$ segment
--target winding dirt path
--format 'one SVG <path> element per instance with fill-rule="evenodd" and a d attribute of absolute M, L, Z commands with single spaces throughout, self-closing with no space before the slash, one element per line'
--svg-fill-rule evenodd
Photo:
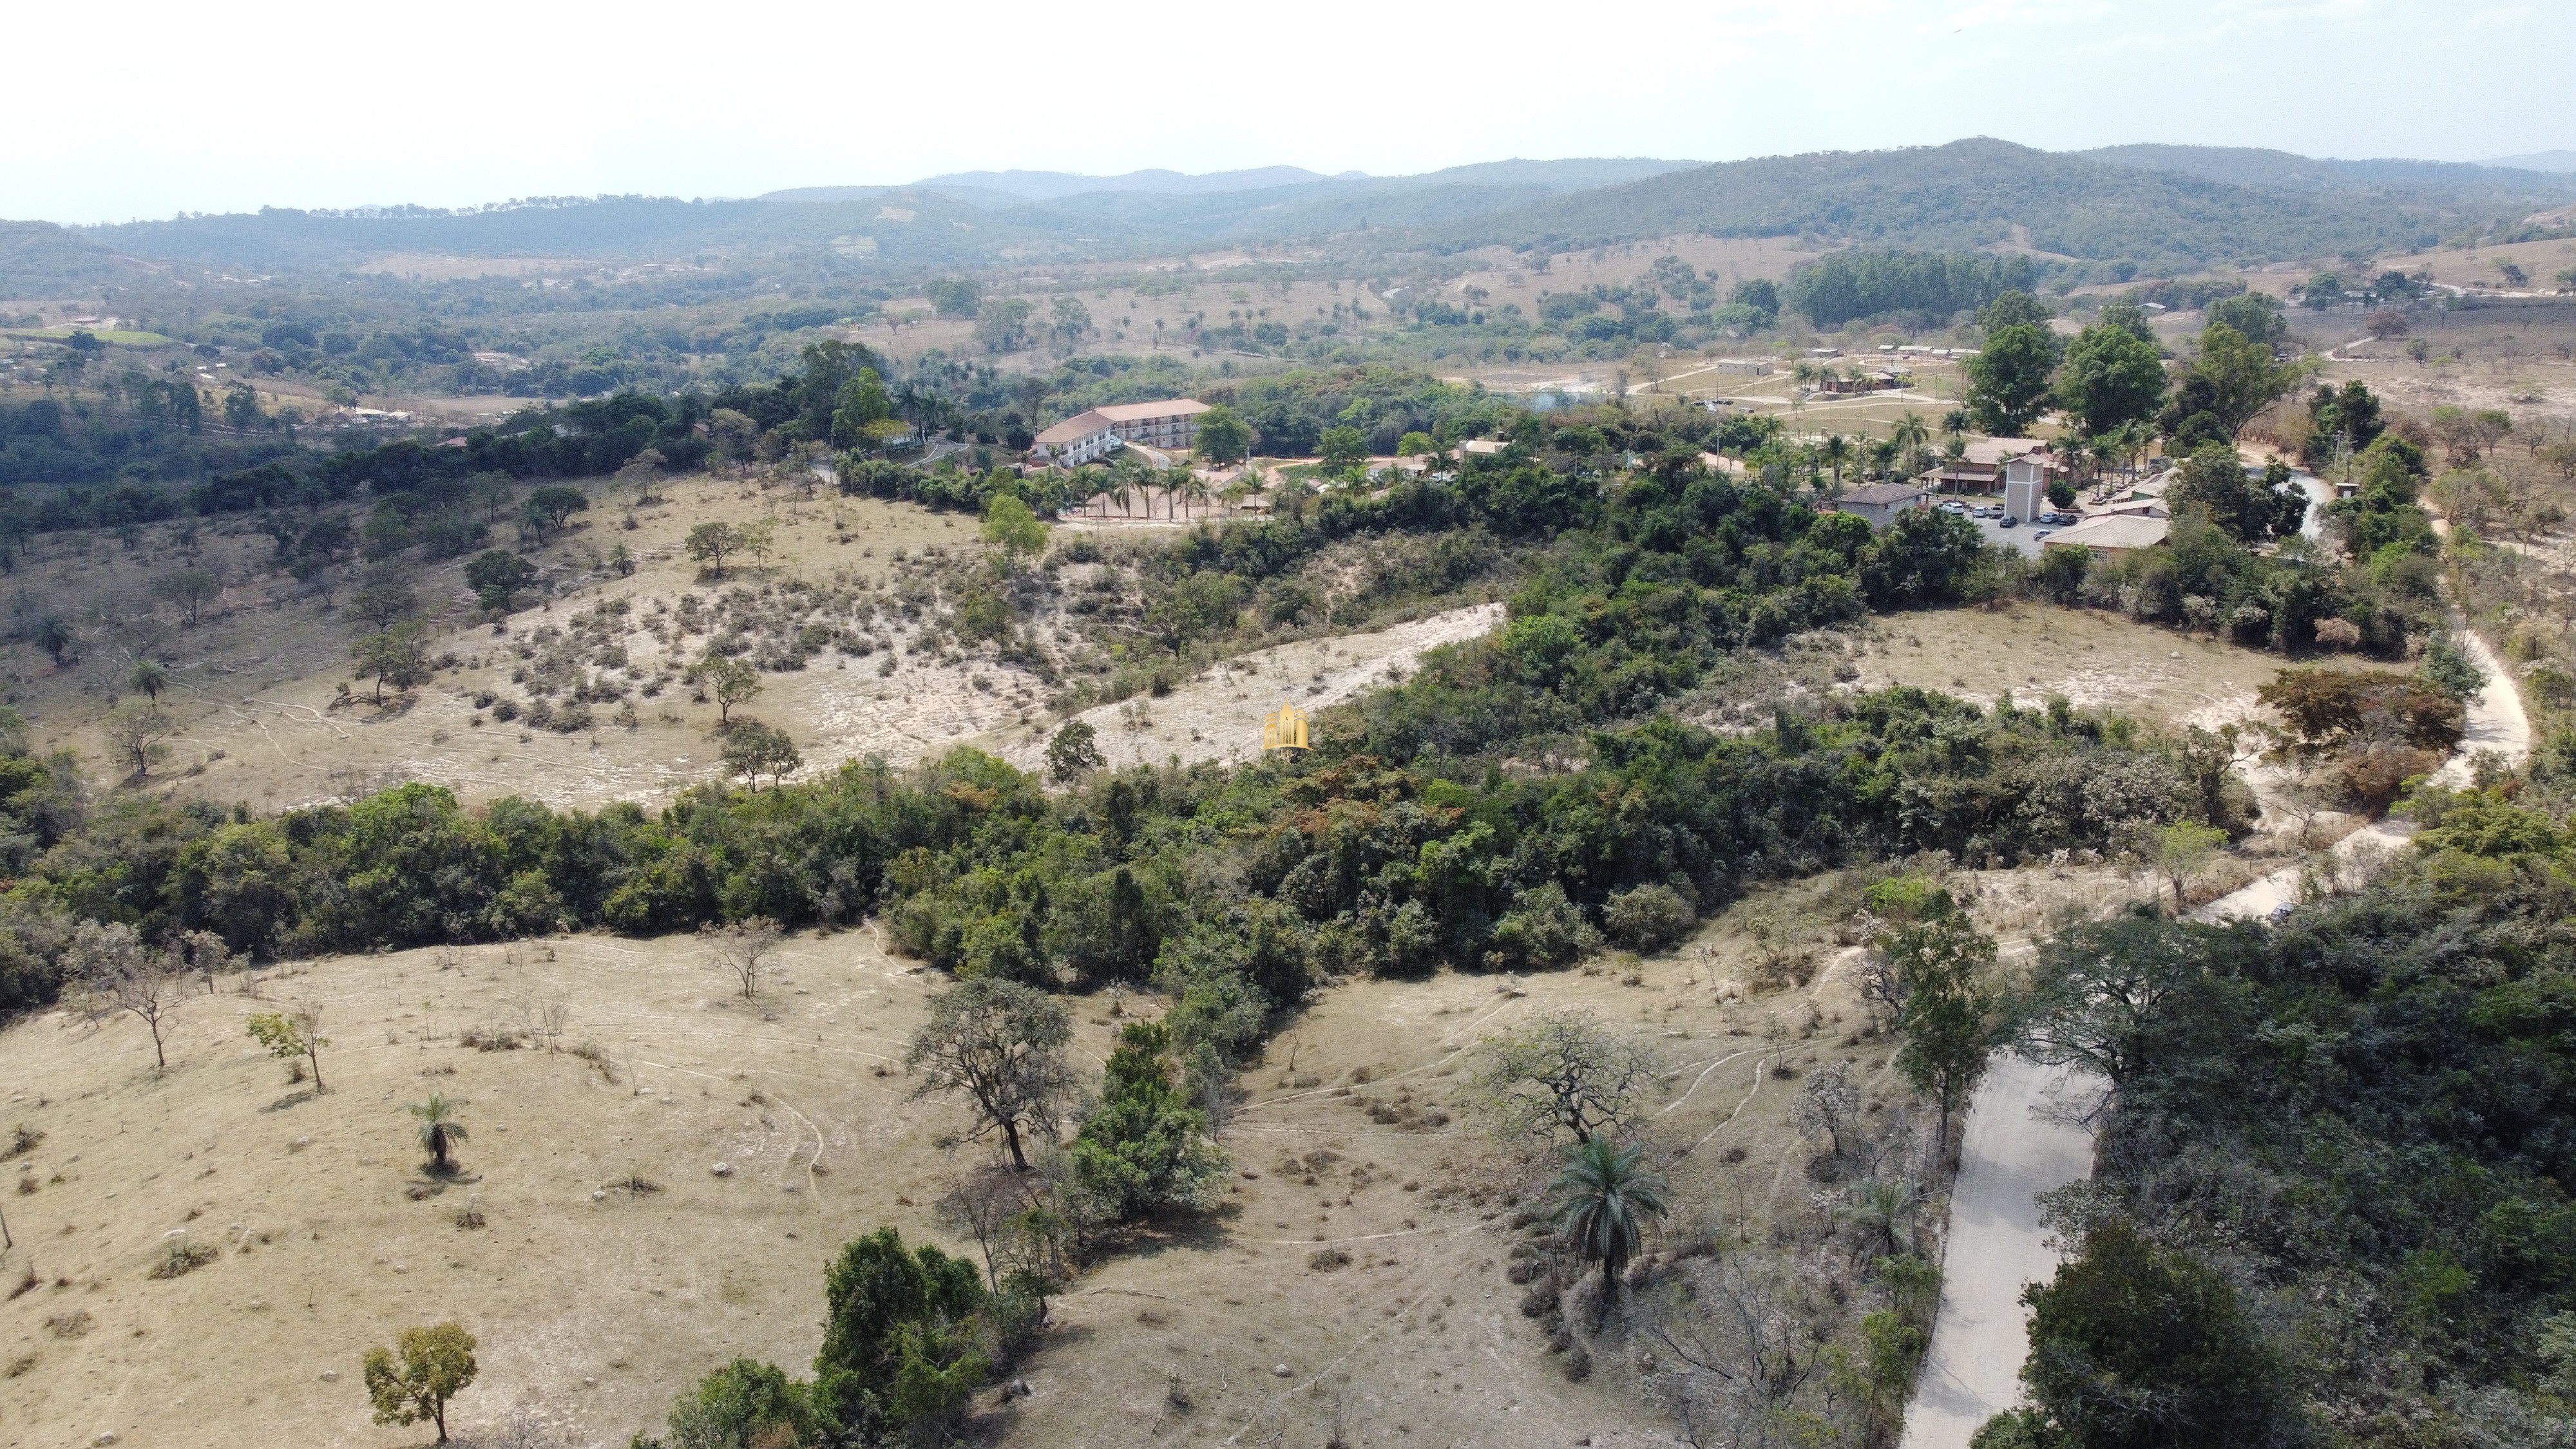
<path fill-rule="evenodd" d="M 2043 1116 L 2036 1109 L 2051 1098 L 2087 1089 L 2085 1082 L 2011 1056 L 1997 1057 L 1972 1102 L 1952 1199 L 1941 1306 L 1906 1421 L 1902 1449 L 1965 1449 L 1979 1425 L 2020 1400 L 2018 1374 L 2028 1354 L 2027 1321 L 2018 1297 L 2025 1284 L 2050 1277 L 2058 1262 L 2039 1220 L 2038 1195 L 2090 1174 L 2093 1143 L 2085 1129 Z M 2481 638 L 2462 630 L 2460 641 L 2488 676 L 2487 686 L 2468 702 L 2466 729 L 2459 749 L 2434 778 L 2455 788 L 2468 784 L 2474 755 L 2489 750 L 2516 764 L 2530 753 L 2530 725 L 2510 675 Z M 2299 898 L 2301 869 L 2291 866 L 2199 908 L 2192 918 L 2207 921 L 2260 915 Z M 2337 853 L 2398 848 L 2412 831 L 2408 824 L 2383 820 L 2352 833 L 2336 846 Z"/>

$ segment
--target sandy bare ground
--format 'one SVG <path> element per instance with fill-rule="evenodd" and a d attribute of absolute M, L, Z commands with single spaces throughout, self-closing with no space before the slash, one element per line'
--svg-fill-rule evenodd
<path fill-rule="evenodd" d="M 1310 711 L 1341 702 L 1409 672 L 1427 649 L 1483 636 L 1501 624 L 1506 609 L 1497 602 L 1447 611 L 1371 633 L 1295 642 L 1235 657 L 1181 684 L 1163 698 L 1140 697 L 1087 710 L 1079 717 L 1092 725 L 1110 765 L 1246 759 L 1260 752 L 1261 718 L 1287 701 Z M 1024 770 L 1043 770 L 1047 731 L 1032 724 L 993 736 L 990 747 Z"/>

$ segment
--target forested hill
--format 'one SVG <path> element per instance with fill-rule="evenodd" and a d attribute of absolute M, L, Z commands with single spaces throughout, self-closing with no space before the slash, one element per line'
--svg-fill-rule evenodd
<path fill-rule="evenodd" d="M 128 282 L 155 269 L 63 227 L 45 222 L 0 221 L 0 297 L 45 297 L 70 295 Z"/>
<path fill-rule="evenodd" d="M 2239 185 L 2285 185 L 2324 189 L 2361 189 L 2389 185 L 2443 189 L 2458 196 L 2554 198 L 2576 195 L 2576 176 L 2508 166 L 2387 158 L 2360 160 L 2314 158 L 2270 149 L 2143 144 L 2099 148 L 2069 154 L 2135 169 L 2176 172 Z"/>
<path fill-rule="evenodd" d="M 2367 193 L 2277 183 L 2236 184 L 2170 170 L 2152 170 L 1978 137 L 1932 148 L 1807 154 L 1720 164 L 1562 196 L 1421 234 L 1416 241 L 1454 247 L 1501 243 L 1569 248 L 1694 231 L 1723 236 L 1815 235 L 1828 240 L 1953 251 L 2014 239 L 2018 226 L 2036 249 L 2104 262 L 2133 261 L 2150 273 L 2192 269 L 2215 262 L 2298 258 L 2431 244 L 2461 228 L 2485 225 L 2496 218 L 2444 191 L 2391 186 Z"/>

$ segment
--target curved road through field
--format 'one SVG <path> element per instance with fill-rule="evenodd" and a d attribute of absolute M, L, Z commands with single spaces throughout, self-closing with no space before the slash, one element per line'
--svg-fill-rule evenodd
<path fill-rule="evenodd" d="M 2086 1084 L 2011 1056 L 1998 1056 L 1973 1099 L 1963 1143 L 1961 1168 L 1953 1189 L 1942 1298 L 1932 1338 L 1905 1423 L 1902 1449 L 1965 1449 L 1979 1424 L 2020 1400 L 2018 1374 L 2028 1352 L 2026 1318 L 2018 1297 L 2025 1284 L 2050 1277 L 2057 1264 L 2040 1223 L 2036 1195 L 2090 1174 L 2093 1142 L 2083 1129 L 2039 1116 L 2037 1107 Z M 2488 676 L 2487 686 L 2468 703 L 2466 730 L 2458 751 L 2434 778 L 2455 789 L 2469 784 L 2472 756 L 2490 750 L 2517 764 L 2530 752 L 2530 726 L 2510 676 L 2482 639 L 2464 630 L 2460 641 Z M 2258 915 L 2299 898 L 2300 870 L 2294 867 L 2270 875 L 2193 912 L 2201 921 Z M 2353 833 L 2335 848 L 2345 854 L 2373 843 L 2386 850 L 2404 842 L 2408 828 L 2382 820 Z"/>

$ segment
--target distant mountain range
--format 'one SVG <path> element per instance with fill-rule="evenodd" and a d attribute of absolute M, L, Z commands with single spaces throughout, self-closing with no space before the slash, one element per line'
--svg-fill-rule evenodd
<path fill-rule="evenodd" d="M 2551 152 L 2514 167 L 2396 160 L 2332 161 L 2261 149 L 2139 145 L 2057 154 L 1981 137 L 1933 147 L 1775 157 L 1720 164 L 1641 158 L 1495 161 L 1406 177 L 1330 176 L 1286 166 L 1195 175 L 1150 170 L 1109 177 L 1026 171 L 957 172 L 901 187 L 819 186 L 715 202 L 648 197 L 546 198 L 452 211 L 407 206 L 332 213 L 277 209 L 83 228 L 0 222 L 0 297 L 62 296 L 133 280 L 170 264 L 239 272 L 341 272 L 397 252 L 618 262 L 800 258 L 851 273 L 1143 257 L 1260 240 L 1295 240 L 1352 258 L 1443 253 L 1495 243 L 1560 250 L 1683 233 L 1807 238 L 1812 244 L 1954 249 L 2014 246 L 2161 276 L 2227 263 L 2362 255 L 2507 230 L 2532 214 L 2576 201 L 2576 172 L 2551 168 Z"/>
<path fill-rule="evenodd" d="M 2522 155 L 2492 159 L 2478 164 L 2487 166 L 2557 173 L 2576 172 L 2576 150 L 2556 149 Z"/>

